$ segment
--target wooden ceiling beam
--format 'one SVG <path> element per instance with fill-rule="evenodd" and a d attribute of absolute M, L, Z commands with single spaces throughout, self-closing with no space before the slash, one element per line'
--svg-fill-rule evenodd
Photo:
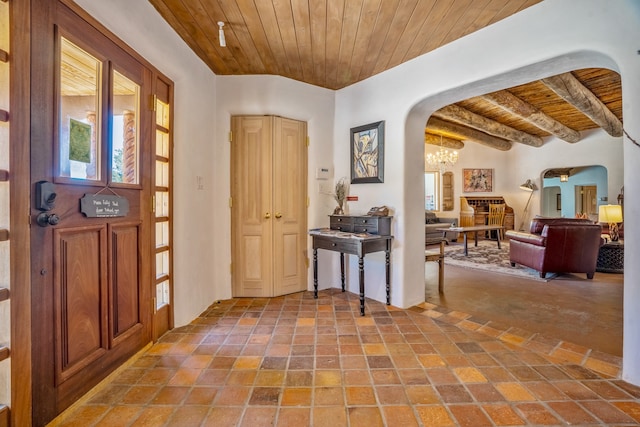
<path fill-rule="evenodd" d="M 547 115 L 534 106 L 522 100 L 505 89 L 500 91 L 491 93 L 480 97 L 484 100 L 493 104 L 500 108 L 517 116 L 531 124 L 567 142 L 572 143 L 578 142 L 581 138 L 580 133 L 577 131 L 568 127 Z"/>
<path fill-rule="evenodd" d="M 431 133 L 445 133 L 457 135 L 461 137 L 461 139 L 478 143 L 502 151 L 508 151 L 512 146 L 512 142 L 492 136 L 472 128 L 443 120 L 433 116 L 429 118 L 426 127 Z"/>
<path fill-rule="evenodd" d="M 541 81 L 554 92 L 581 112 L 588 117 L 610 135 L 616 137 L 621 137 L 623 134 L 623 127 L 621 122 L 596 95 L 587 88 L 570 73 L 562 74 L 542 79 Z"/>
<path fill-rule="evenodd" d="M 457 105 L 453 104 L 440 109 L 432 114 L 444 120 L 455 122 L 461 125 L 470 127 L 483 132 L 509 141 L 521 143 L 535 147 L 539 147 L 543 145 L 543 141 L 540 137 L 526 133 L 479 115 Z"/>
<path fill-rule="evenodd" d="M 464 148 L 464 142 L 451 138 L 433 134 L 425 132 L 425 143 L 431 145 L 442 146 L 446 148 L 456 149 L 456 150 Z"/>

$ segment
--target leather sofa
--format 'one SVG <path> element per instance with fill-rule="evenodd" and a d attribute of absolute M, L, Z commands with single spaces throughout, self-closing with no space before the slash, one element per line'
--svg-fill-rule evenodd
<path fill-rule="evenodd" d="M 510 230 L 505 233 L 510 243 L 510 262 L 512 266 L 518 264 L 532 268 L 539 272 L 541 278 L 545 278 L 547 272 L 560 273 L 586 273 L 588 280 L 594 277 L 599 249 L 603 242 L 601 237 L 602 227 L 589 219 L 559 218 L 534 218 L 531 222 L 529 233 Z"/>
<path fill-rule="evenodd" d="M 435 213 L 431 211 L 425 211 L 425 246 L 439 243 L 443 237 L 443 232 L 435 230 L 438 228 L 455 226 L 457 222 L 456 218 L 438 218 Z M 459 233 L 454 231 L 447 231 L 445 234 L 447 245 L 449 241 L 457 241 Z"/>

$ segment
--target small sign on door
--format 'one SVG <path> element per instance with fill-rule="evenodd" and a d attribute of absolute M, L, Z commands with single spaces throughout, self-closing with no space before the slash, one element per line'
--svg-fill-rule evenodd
<path fill-rule="evenodd" d="M 81 211 L 87 218 L 118 217 L 122 217 L 126 216 L 129 210 L 129 203 L 127 199 L 123 197 L 114 195 L 104 195 L 100 194 L 96 195 L 85 194 L 80 200 L 81 206 Z"/>

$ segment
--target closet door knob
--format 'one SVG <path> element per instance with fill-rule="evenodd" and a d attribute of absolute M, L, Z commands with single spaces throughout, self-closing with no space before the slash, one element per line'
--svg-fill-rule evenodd
<path fill-rule="evenodd" d="M 267 219 L 271 218 L 271 214 L 268 212 L 266 212 L 264 216 L 265 219 Z"/>
<path fill-rule="evenodd" d="M 279 219 L 280 218 L 282 217 L 282 214 L 278 212 L 275 214 L 275 217 Z"/>

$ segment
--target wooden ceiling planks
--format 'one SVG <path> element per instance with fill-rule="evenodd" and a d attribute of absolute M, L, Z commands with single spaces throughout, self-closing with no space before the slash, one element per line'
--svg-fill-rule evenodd
<path fill-rule="evenodd" d="M 332 89 L 339 89 L 379 73 L 512 14 L 542 0 L 270 0 L 148 0 L 203 61 L 217 74 L 276 74 Z M 225 22 L 226 49 L 219 46 L 217 21 Z"/>
<path fill-rule="evenodd" d="M 227 47 L 223 48 L 236 58 L 242 70 L 252 70 L 252 74 L 261 74 L 266 73 L 267 67 L 256 47 L 256 43 L 253 38 L 246 21 L 241 11 L 238 0 L 217 0 L 226 19 L 215 19 L 211 21 L 211 37 L 219 46 L 218 29 L 217 21 L 221 21 L 225 23 L 224 30 Z M 255 35 L 259 33 L 259 29 L 254 31 Z M 185 1 L 199 1 L 197 0 L 182 0 Z"/>
<path fill-rule="evenodd" d="M 506 18 L 535 4 L 540 2 L 536 0 L 510 0 L 506 2 L 503 2 L 503 6 L 496 15 L 494 19 L 489 23 L 491 24 L 499 21 Z"/>
<path fill-rule="evenodd" d="M 473 3 L 473 8 L 471 13 L 474 14 L 475 18 L 471 24 L 466 29 L 465 35 L 470 34 L 495 22 L 497 22 L 498 13 L 503 9 L 504 3 L 500 0 L 489 0 L 485 2 L 478 1 Z M 452 41 L 447 38 L 447 42 Z"/>
<path fill-rule="evenodd" d="M 217 0 L 187 0 L 190 1 L 198 1 L 202 7 L 206 10 L 211 24 L 215 24 L 216 28 L 215 34 L 209 30 L 209 42 L 216 53 L 211 55 L 215 62 L 203 61 L 213 70 L 216 66 L 226 70 L 224 73 L 220 71 L 220 74 L 240 74 L 242 69 L 247 66 L 247 62 L 246 58 L 240 60 L 228 49 L 220 46 L 217 28 L 217 21 L 229 22 Z M 231 41 L 235 40 L 235 34 L 227 29 L 224 36 Z M 152 0 L 155 1 L 162 1 L 160 0 Z"/>
<path fill-rule="evenodd" d="M 285 61 L 288 63 L 290 71 L 290 77 L 294 79 L 304 81 L 304 73 L 302 64 L 301 53 L 298 48 L 297 33 L 291 5 L 290 1 L 274 1 L 273 4 L 276 15 L 278 26 L 285 50 L 285 56 L 281 58 L 277 58 L 278 62 Z"/>
<path fill-rule="evenodd" d="M 452 2 L 435 2 L 432 0 L 426 1 L 418 1 L 413 11 L 404 25 L 402 23 L 394 24 L 394 31 L 396 25 L 400 35 L 388 63 L 386 64 L 386 68 L 392 68 L 408 60 L 411 47 L 415 44 L 419 46 L 430 37 L 429 32 L 436 27 L 433 23 L 433 20 L 439 22 L 438 8 L 442 5 L 446 8 Z M 412 53 L 412 57 L 417 56 Z"/>
<path fill-rule="evenodd" d="M 445 10 L 443 15 L 438 20 L 437 25 L 431 36 L 426 38 L 425 42 L 420 52 L 429 52 L 447 43 L 447 40 L 452 41 L 461 37 L 464 35 L 465 28 L 460 27 L 466 20 L 465 16 L 472 5 L 477 2 L 470 3 L 465 1 L 458 0 L 454 2 L 449 2 L 450 6 Z"/>
<path fill-rule="evenodd" d="M 525 120 L 515 115 L 505 113 L 503 109 L 479 97 L 475 97 L 455 104 L 474 112 L 489 119 L 497 121 L 505 125 L 529 134 L 540 137 L 545 137 L 550 135 L 550 134 L 531 124 Z"/>
<path fill-rule="evenodd" d="M 292 73 L 289 61 L 286 58 L 286 51 L 278 23 L 278 20 L 272 3 L 268 2 L 256 2 L 255 5 L 259 20 L 264 31 L 264 35 L 268 48 L 264 49 L 263 54 L 267 53 L 273 56 L 277 71 L 276 74 L 283 75 L 289 75 Z"/>
<path fill-rule="evenodd" d="M 381 4 L 381 0 L 364 0 L 363 6 L 358 24 L 351 63 L 349 69 L 349 76 L 350 80 L 357 79 L 361 74 L 363 65 L 366 57 L 370 52 L 369 45 L 374 33 L 376 21 Z"/>
<path fill-rule="evenodd" d="M 362 6 L 362 0 L 350 0 L 345 2 L 340 47 L 338 51 L 336 83 L 340 86 L 347 84 L 347 82 L 352 81 L 350 74 L 350 67 L 354 50 L 354 42 L 357 34 Z M 331 55 L 337 52 L 326 52 Z"/>
<path fill-rule="evenodd" d="M 321 86 L 320 82 L 326 81 L 326 62 L 327 36 L 326 30 L 327 16 L 327 3 L 322 1 L 316 1 L 309 4 L 311 39 L 312 58 L 314 77 L 313 84 Z"/>
<path fill-rule="evenodd" d="M 621 79 L 618 73 L 610 70 L 598 68 L 591 68 L 587 69 L 576 70 L 572 72 L 582 83 L 586 87 L 596 95 L 609 109 L 620 120 L 622 120 L 622 99 L 620 94 L 621 86 Z"/>
<path fill-rule="evenodd" d="M 326 40 L 326 80 L 324 86 L 328 88 L 333 88 L 338 87 L 337 80 L 338 74 L 338 54 L 342 37 L 343 20 L 344 12 L 344 0 L 327 1 L 327 17 Z"/>
<path fill-rule="evenodd" d="M 272 51 L 266 31 L 268 27 L 262 25 L 260 14 L 253 0 L 236 0 L 237 9 L 233 7 L 233 2 L 230 2 L 229 9 L 231 12 L 230 22 L 241 19 L 245 22 L 244 26 L 229 25 L 225 22 L 223 28 L 226 37 L 226 33 L 230 32 L 241 40 L 244 45 L 252 45 L 246 52 L 251 55 L 257 55 L 260 59 L 265 73 L 272 74 L 277 74 L 281 72 L 280 65 Z"/>
<path fill-rule="evenodd" d="M 390 63 L 393 54 L 396 49 L 415 7 L 417 0 L 400 0 L 400 2 L 384 2 L 382 10 L 385 16 L 393 16 L 386 29 L 386 36 L 382 46 L 378 55 L 377 61 L 371 69 L 371 75 L 377 74 L 391 68 Z M 365 78 L 370 76 L 362 76 Z"/>
<path fill-rule="evenodd" d="M 178 0 L 166 4 L 160 0 L 150 0 L 151 2 L 172 27 L 181 35 L 183 39 L 201 59 L 207 63 L 216 56 L 213 51 L 207 35 L 202 31 L 201 27 L 187 8 Z M 214 65 L 224 70 L 223 64 L 219 61 Z M 206 21 L 201 24 L 205 26 L 210 23 Z"/>
<path fill-rule="evenodd" d="M 384 0 L 380 5 L 380 9 L 375 22 L 364 59 L 358 76 L 354 76 L 358 82 L 374 74 L 376 66 L 380 61 L 385 44 L 391 27 L 389 23 L 393 21 L 397 11 L 399 0 Z"/>
<path fill-rule="evenodd" d="M 567 130 L 556 128 L 554 132 L 563 132 L 569 142 L 577 142 L 580 138 L 579 134 L 572 131 L 584 131 L 601 127 L 589 118 L 585 112 L 581 111 L 575 106 L 567 102 L 541 81 L 536 81 L 510 88 L 505 91 L 544 114 L 568 128 Z M 613 71 L 605 69 L 581 69 L 569 73 L 574 77 L 600 100 L 612 113 L 618 120 L 622 120 L 620 75 Z M 484 97 L 474 97 L 454 104 L 481 116 L 526 133 L 543 138 L 552 134 L 548 131 L 541 129 L 526 118 L 510 112 L 508 108 L 502 108 L 499 104 Z M 464 139 L 464 135 L 459 135 L 458 139 Z M 448 107 L 443 107 L 445 114 Z"/>
<path fill-rule="evenodd" d="M 303 80 L 317 81 L 315 75 L 313 57 L 313 51 L 310 20 L 309 1 L 299 0 L 291 0 L 291 4 L 293 20 L 295 27 L 295 34 L 297 45 L 297 49 L 301 65 Z"/>
<path fill-rule="evenodd" d="M 339 89 L 377 74 L 515 14 L 543 0 L 252 0 L 149 0 L 159 12 L 194 51 L 217 74 L 275 74 L 331 89 Z M 540 81 L 505 89 L 549 118 L 547 124 L 556 121 L 569 128 L 582 131 L 599 127 L 592 120 Z M 618 73 L 602 69 L 573 70 L 573 75 L 607 107 L 618 119 L 622 119 L 621 83 Z M 538 128 L 532 121 L 490 100 L 477 97 L 454 104 L 479 115 L 535 137 L 544 138 L 550 135 L 549 131 Z M 219 47 L 217 21 L 223 21 L 228 47 Z M 482 143 L 508 150 L 502 142 L 489 139 Z M 573 142 L 580 136 L 574 132 L 569 139 Z M 449 129 L 446 136 L 456 138 Z M 558 134 L 558 125 L 555 129 L 547 128 Z M 565 135 L 572 132 L 565 129 Z"/>

